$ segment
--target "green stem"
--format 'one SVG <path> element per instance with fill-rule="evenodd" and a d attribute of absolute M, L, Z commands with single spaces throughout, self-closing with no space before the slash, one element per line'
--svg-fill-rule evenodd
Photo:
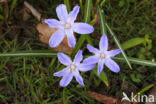
<path fill-rule="evenodd" d="M 63 104 L 66 104 L 66 95 L 65 97 L 66 86 L 63 90 L 63 94 L 62 92 L 63 96 Z"/>

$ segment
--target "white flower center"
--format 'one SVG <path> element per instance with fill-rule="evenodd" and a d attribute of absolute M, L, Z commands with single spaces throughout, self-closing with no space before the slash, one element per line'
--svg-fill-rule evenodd
<path fill-rule="evenodd" d="M 105 56 L 103 52 L 100 56 L 102 59 L 106 57 Z"/>
<path fill-rule="evenodd" d="M 71 70 L 75 70 L 76 67 L 73 65 L 71 65 L 70 68 Z"/>
<path fill-rule="evenodd" d="M 70 26 L 69 24 L 65 24 L 65 28 L 67 29 L 71 27 Z"/>

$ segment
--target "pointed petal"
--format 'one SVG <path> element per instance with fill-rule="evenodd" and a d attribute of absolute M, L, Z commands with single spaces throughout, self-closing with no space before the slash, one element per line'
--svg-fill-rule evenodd
<path fill-rule="evenodd" d="M 68 65 L 72 63 L 71 59 L 69 57 L 63 53 L 58 53 L 57 56 L 60 62 L 65 65 Z"/>
<path fill-rule="evenodd" d="M 58 20 L 54 19 L 45 19 L 44 22 L 47 23 L 49 27 L 54 28 L 59 28 L 60 26 L 60 22 Z"/>
<path fill-rule="evenodd" d="M 68 68 L 69 67 L 65 68 L 62 70 L 53 74 L 53 76 L 55 76 L 60 77 L 65 75 L 68 70 L 71 70 Z"/>
<path fill-rule="evenodd" d="M 100 40 L 99 47 L 101 51 L 106 51 L 108 48 L 108 40 L 106 35 L 105 34 L 103 35 L 102 36 Z"/>
<path fill-rule="evenodd" d="M 66 30 L 66 31 L 68 42 L 69 47 L 74 48 L 76 43 L 76 40 L 74 36 L 73 31 L 72 29 L 68 29 L 70 30 Z"/>
<path fill-rule="evenodd" d="M 98 63 L 98 75 L 100 75 L 100 74 L 103 69 L 104 61 L 102 60 L 101 59 Z"/>
<path fill-rule="evenodd" d="M 73 77 L 73 74 L 70 72 L 65 75 L 63 77 L 60 82 L 60 86 L 63 87 L 67 86 L 71 81 Z"/>
<path fill-rule="evenodd" d="M 120 71 L 120 68 L 116 62 L 109 58 L 108 57 L 105 61 L 105 65 L 112 71 L 116 73 Z"/>
<path fill-rule="evenodd" d="M 123 49 L 118 49 L 114 50 L 108 51 L 108 55 L 111 57 L 113 57 L 123 51 L 121 50 Z"/>
<path fill-rule="evenodd" d="M 85 59 L 84 59 L 83 63 L 88 65 L 92 64 L 96 64 L 98 62 L 99 58 L 98 57 L 94 55 L 95 56 L 91 56 Z"/>
<path fill-rule="evenodd" d="M 74 22 L 75 21 L 77 16 L 79 12 L 80 7 L 79 6 L 75 6 L 71 12 L 70 12 L 68 17 L 70 22 Z"/>
<path fill-rule="evenodd" d="M 83 58 L 82 54 L 82 50 L 79 50 L 75 56 L 74 61 L 75 62 L 80 63 L 81 62 Z"/>
<path fill-rule="evenodd" d="M 68 17 L 68 13 L 65 5 L 63 4 L 61 4 L 57 6 L 56 11 L 58 17 L 61 21 L 65 21 L 67 18 Z"/>
<path fill-rule="evenodd" d="M 74 70 L 73 73 L 74 77 L 75 75 L 76 80 L 80 85 L 84 86 L 83 79 L 80 74 L 78 70 Z"/>
<path fill-rule="evenodd" d="M 84 23 L 75 23 L 74 22 L 73 27 L 74 32 L 81 34 L 89 34 L 93 32 L 94 30 L 94 29 L 91 25 Z"/>
<path fill-rule="evenodd" d="M 93 54 L 98 54 L 99 52 L 99 50 L 95 48 L 88 44 L 87 43 L 87 48 L 89 51 L 90 52 L 95 53 Z"/>
<path fill-rule="evenodd" d="M 97 64 L 86 65 L 88 64 L 80 64 L 79 66 L 79 70 L 83 72 L 83 71 L 87 71 L 92 70 L 95 66 Z"/>
<path fill-rule="evenodd" d="M 60 29 L 58 30 L 54 33 L 52 35 L 49 40 L 49 44 L 51 48 L 57 47 L 61 42 L 64 38 L 65 37 L 65 33 L 64 30 Z"/>

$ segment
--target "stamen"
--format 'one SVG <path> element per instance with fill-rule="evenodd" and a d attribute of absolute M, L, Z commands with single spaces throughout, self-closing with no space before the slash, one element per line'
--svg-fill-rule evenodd
<path fill-rule="evenodd" d="M 73 65 L 69 68 L 71 68 L 71 70 L 75 70 L 75 66 Z"/>
<path fill-rule="evenodd" d="M 103 54 L 102 53 L 100 57 L 103 58 L 106 56 Z"/>
<path fill-rule="evenodd" d="M 71 25 L 67 24 L 66 23 L 65 28 L 69 28 L 70 26 Z"/>

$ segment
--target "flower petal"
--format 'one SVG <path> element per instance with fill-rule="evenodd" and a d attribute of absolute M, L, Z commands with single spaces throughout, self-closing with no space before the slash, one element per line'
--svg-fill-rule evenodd
<path fill-rule="evenodd" d="M 90 52 L 95 53 L 93 54 L 98 54 L 99 52 L 99 50 L 95 48 L 88 44 L 87 43 L 87 48 L 89 51 Z"/>
<path fill-rule="evenodd" d="M 78 70 L 74 70 L 73 73 L 74 77 L 75 75 L 76 80 L 80 85 L 84 86 L 83 79 L 80 74 Z"/>
<path fill-rule="evenodd" d="M 74 22 L 73 27 L 74 32 L 81 34 L 89 34 L 93 32 L 94 30 L 94 29 L 91 25 L 84 23 L 75 23 Z"/>
<path fill-rule="evenodd" d="M 109 58 L 108 57 L 105 61 L 105 65 L 112 71 L 117 73 L 118 72 L 120 71 L 120 68 L 116 62 Z"/>
<path fill-rule="evenodd" d="M 68 17 L 70 22 L 74 22 L 75 21 L 77 16 L 79 12 L 80 7 L 79 6 L 75 6 L 71 12 L 69 13 Z"/>
<path fill-rule="evenodd" d="M 83 71 L 87 71 L 92 70 L 95 66 L 95 64 L 88 65 L 86 64 L 80 64 L 79 66 L 79 70 L 83 72 Z"/>
<path fill-rule="evenodd" d="M 71 70 L 68 68 L 69 67 L 65 68 L 62 70 L 53 74 L 53 76 L 55 76 L 60 77 L 65 75 L 68 70 Z"/>
<path fill-rule="evenodd" d="M 49 40 L 49 44 L 51 48 L 57 47 L 61 42 L 64 38 L 65 37 L 65 33 L 64 30 L 60 29 L 58 30 L 54 33 L 53 34 L 50 38 Z"/>
<path fill-rule="evenodd" d="M 66 30 L 66 31 L 68 42 L 69 47 L 74 48 L 76 43 L 76 40 L 74 36 L 73 31 L 72 29 L 68 29 L 70 30 Z"/>
<path fill-rule="evenodd" d="M 109 51 L 108 52 L 109 57 L 113 57 L 123 51 L 121 50 L 123 49 L 118 49 Z"/>
<path fill-rule="evenodd" d="M 108 48 L 108 40 L 106 35 L 105 34 L 103 35 L 102 36 L 100 40 L 99 47 L 101 51 L 106 51 Z"/>
<path fill-rule="evenodd" d="M 49 27 L 54 28 L 59 28 L 60 26 L 60 22 L 58 20 L 54 19 L 45 19 L 44 22 L 47 23 Z"/>
<path fill-rule="evenodd" d="M 83 63 L 88 65 L 92 64 L 96 64 L 98 62 L 99 58 L 98 57 L 94 55 L 95 56 L 91 56 L 85 59 L 84 59 Z"/>
<path fill-rule="evenodd" d="M 68 74 L 67 72 L 66 75 L 64 75 L 60 82 L 60 86 L 64 87 L 68 85 L 71 81 L 73 77 L 73 73 L 72 75 L 71 70 Z"/>
<path fill-rule="evenodd" d="M 83 58 L 82 54 L 82 50 L 79 50 L 75 56 L 74 61 L 75 62 L 80 63 L 81 62 Z"/>
<path fill-rule="evenodd" d="M 57 56 L 60 62 L 65 65 L 68 65 L 72 63 L 71 59 L 69 57 L 63 53 L 58 53 Z"/>
<path fill-rule="evenodd" d="M 99 60 L 98 65 L 98 75 L 100 75 L 100 74 L 103 69 L 104 61 L 103 60 Z"/>
<path fill-rule="evenodd" d="M 63 4 L 61 4 L 57 6 L 56 11 L 58 17 L 61 21 L 65 21 L 67 18 L 68 17 L 68 13 L 65 5 Z"/>

